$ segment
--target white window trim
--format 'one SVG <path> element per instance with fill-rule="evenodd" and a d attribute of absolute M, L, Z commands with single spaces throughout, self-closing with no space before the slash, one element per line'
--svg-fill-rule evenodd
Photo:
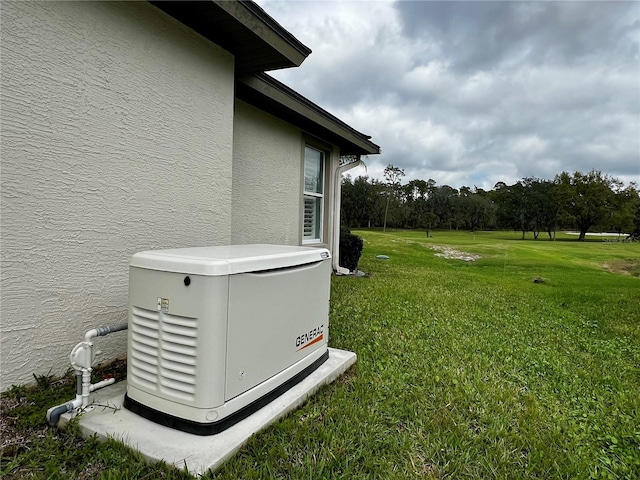
<path fill-rule="evenodd" d="M 303 156 L 303 186 L 302 199 L 303 203 L 302 214 L 302 244 L 319 244 L 323 243 L 324 233 L 325 207 L 325 196 L 326 186 L 325 181 L 326 177 L 327 157 L 327 153 L 320 149 L 307 144 L 304 147 L 304 152 L 308 149 L 321 153 L 321 176 L 320 180 L 323 193 L 312 192 L 304 189 L 305 184 L 304 171 L 305 167 L 304 163 L 306 160 Z M 305 197 L 314 197 L 320 199 L 320 203 L 319 226 L 318 230 L 319 234 L 319 238 L 306 238 L 304 232 L 304 201 Z"/>

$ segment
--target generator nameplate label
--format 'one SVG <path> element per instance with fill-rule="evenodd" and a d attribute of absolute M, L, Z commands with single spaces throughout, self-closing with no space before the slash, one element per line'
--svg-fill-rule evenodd
<path fill-rule="evenodd" d="M 157 309 L 158 311 L 167 312 L 169 311 L 169 299 L 167 298 L 158 297 L 157 300 Z"/>

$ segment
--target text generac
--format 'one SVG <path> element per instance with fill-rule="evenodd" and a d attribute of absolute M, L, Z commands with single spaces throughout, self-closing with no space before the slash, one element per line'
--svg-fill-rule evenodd
<path fill-rule="evenodd" d="M 323 332 L 324 330 L 324 325 L 319 325 L 321 326 L 315 328 L 296 337 L 295 344 L 298 351 L 308 347 L 314 344 L 323 340 L 324 336 Z"/>

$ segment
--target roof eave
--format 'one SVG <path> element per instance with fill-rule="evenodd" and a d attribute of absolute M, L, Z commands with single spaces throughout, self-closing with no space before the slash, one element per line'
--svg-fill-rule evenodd
<path fill-rule="evenodd" d="M 248 0 L 234 1 L 211 0 L 203 1 L 167 1 L 147 0 L 153 5 L 209 40 L 225 49 L 234 55 L 237 75 L 300 66 L 311 51 L 256 4 Z"/>
<path fill-rule="evenodd" d="M 374 143 L 370 141 L 370 137 L 359 132 L 317 105 L 272 77 L 263 73 L 239 78 L 236 90 L 237 97 L 280 118 L 293 124 L 313 135 L 326 140 L 340 147 L 341 155 L 368 155 L 380 153 L 380 147 Z"/>

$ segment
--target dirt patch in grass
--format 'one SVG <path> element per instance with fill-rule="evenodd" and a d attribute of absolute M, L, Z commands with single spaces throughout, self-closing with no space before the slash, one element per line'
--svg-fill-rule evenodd
<path fill-rule="evenodd" d="M 25 387 L 14 387 L 0 396 L 0 450 L 2 459 L 13 456 L 25 450 L 30 449 L 34 438 L 43 438 L 48 428 L 45 422 L 44 415 L 39 415 L 41 408 L 38 404 L 53 396 L 46 391 L 67 387 L 73 384 L 73 379 L 68 376 L 57 379 L 46 376 L 36 377 L 37 384 Z M 38 416 L 40 421 L 34 421 L 32 417 L 34 413 Z"/>
<path fill-rule="evenodd" d="M 617 274 L 630 275 L 637 277 L 640 277 L 640 260 L 626 259 L 616 259 L 605 262 L 602 266 L 603 269 L 608 272 Z"/>
<path fill-rule="evenodd" d="M 26 397 L 21 397 L 17 398 L 11 397 L 2 397 L 0 400 L 0 435 L 0 450 L 3 460 L 14 455 L 18 452 L 23 450 L 29 448 L 31 436 L 43 435 L 46 428 L 43 424 L 41 427 L 25 430 L 21 430 L 16 427 L 10 412 L 15 408 L 21 405 L 26 405 L 28 401 Z"/>
<path fill-rule="evenodd" d="M 435 255 L 441 257 L 448 259 L 455 259 L 464 261 L 469 262 L 475 261 L 481 258 L 480 255 L 463 252 L 447 246 L 437 245 L 430 245 L 429 248 L 438 251 Z"/>

